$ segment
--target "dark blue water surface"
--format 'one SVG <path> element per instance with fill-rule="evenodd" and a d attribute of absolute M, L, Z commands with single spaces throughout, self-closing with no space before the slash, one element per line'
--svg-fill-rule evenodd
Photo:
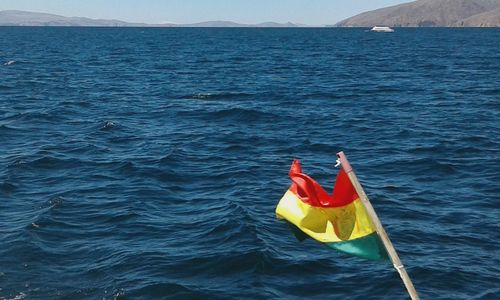
<path fill-rule="evenodd" d="M 408 294 L 389 263 L 367 261 L 332 251 L 314 241 L 297 242 L 285 223 L 275 219 L 274 208 L 289 185 L 288 170 L 293 158 L 300 158 L 305 171 L 330 189 L 336 176 L 335 153 L 342 150 L 347 154 L 423 299 L 500 299 L 500 50 L 500 29 L 399 29 L 393 34 L 378 34 L 359 29 L 224 29 L 22 28 L 2 27 L 0 37 L 0 299 L 405 299 Z"/>

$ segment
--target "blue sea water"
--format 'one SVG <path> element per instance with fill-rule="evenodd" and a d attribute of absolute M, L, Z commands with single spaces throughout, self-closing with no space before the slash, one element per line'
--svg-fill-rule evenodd
<path fill-rule="evenodd" d="M 500 72 L 500 29 L 399 29 L 393 34 L 370 33 L 363 29 L 249 29 L 37 28 L 0 27 L 0 299 L 408 299 L 405 289 L 390 264 L 363 260 L 337 253 L 312 240 L 297 242 L 285 223 L 275 219 L 274 208 L 290 183 L 287 173 L 293 158 L 300 158 L 305 171 L 331 190 L 336 173 L 335 152 L 346 152 L 423 299 L 500 299 Z"/>

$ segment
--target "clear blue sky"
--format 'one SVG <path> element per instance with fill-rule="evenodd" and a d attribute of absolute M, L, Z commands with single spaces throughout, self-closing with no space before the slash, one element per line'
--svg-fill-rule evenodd
<path fill-rule="evenodd" d="M 78 16 L 94 18 L 115 19 L 134 22 L 159 23 L 169 21 L 176 23 L 190 23 L 213 20 L 225 20 L 243 23 L 256 23 L 268 21 L 300 23 L 314 25 L 333 24 L 340 20 L 364 11 L 375 9 L 411 1 L 412 0 L 80 0 L 0 0 L 0 10 L 12 9 L 52 13 L 67 16 Z"/>

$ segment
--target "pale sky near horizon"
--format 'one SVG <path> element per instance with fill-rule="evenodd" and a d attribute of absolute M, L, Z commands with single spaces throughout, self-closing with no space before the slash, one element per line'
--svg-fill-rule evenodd
<path fill-rule="evenodd" d="M 333 24 L 343 19 L 365 11 L 371 10 L 407 2 L 412 0 L 141 0 L 87 0 L 83 1 L 65 0 L 0 0 L 0 10 L 21 10 L 51 13 L 66 16 L 73 16 L 108 19 L 117 19 L 132 22 L 159 23 L 169 22 L 178 23 L 192 23 L 206 21 L 223 20 L 251 24 L 270 21 L 283 23 L 288 22 L 316 25 Z"/>

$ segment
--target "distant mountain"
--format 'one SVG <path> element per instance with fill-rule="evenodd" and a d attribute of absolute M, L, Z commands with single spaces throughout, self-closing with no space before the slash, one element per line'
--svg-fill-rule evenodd
<path fill-rule="evenodd" d="M 257 24 L 243 24 L 227 21 L 213 21 L 190 24 L 157 24 L 135 23 L 131 23 L 119 20 L 109 20 L 95 19 L 80 17 L 68 17 L 45 13 L 32 12 L 12 10 L 8 10 L 4 11 L 0 11 L 0 26 L 71 26 L 104 27 L 305 27 L 308 25 L 289 23 L 282 23 L 268 22 Z"/>
<path fill-rule="evenodd" d="M 496 27 L 500 27 L 500 0 L 420 0 L 412 2 L 398 5 L 367 12 L 355 16 L 344 20 L 337 23 L 336 26 L 343 27 L 369 27 L 377 25 L 396 27 Z"/>
<path fill-rule="evenodd" d="M 260 23 L 253 26 L 256 27 L 310 27 L 310 26 L 303 24 L 292 23 L 290 22 L 285 23 L 267 22 L 263 22 L 265 23 Z"/>
<path fill-rule="evenodd" d="M 307 25 L 301 24 L 295 24 L 290 22 L 286 23 L 267 22 L 255 24 L 244 24 L 228 21 L 207 21 L 209 22 L 204 22 L 189 24 L 180 24 L 176 26 L 183 27 L 307 27 Z"/>
<path fill-rule="evenodd" d="M 241 24 L 229 21 L 208 21 L 206 22 L 202 22 L 190 24 L 179 24 L 176 26 L 183 27 L 248 27 L 248 25 Z"/>
<path fill-rule="evenodd" d="M 120 26 L 149 26 L 148 24 L 138 23 L 130 23 L 118 20 L 106 20 L 94 19 L 79 17 L 66 17 L 52 14 L 31 12 L 12 10 L 7 10 L 5 11 L 0 11 L 0 25 L 3 26 L 103 26 L 107 27 Z"/>

